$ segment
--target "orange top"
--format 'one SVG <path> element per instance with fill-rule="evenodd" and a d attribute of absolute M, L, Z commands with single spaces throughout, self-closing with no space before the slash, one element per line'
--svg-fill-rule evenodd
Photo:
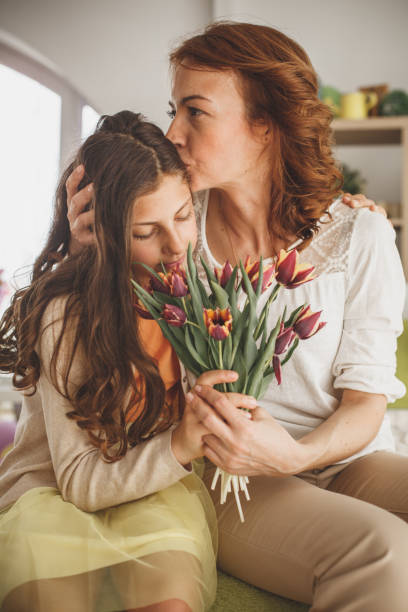
<path fill-rule="evenodd" d="M 155 320 L 149 320 L 138 317 L 139 325 L 139 336 L 146 350 L 157 364 L 166 389 L 166 403 L 173 405 L 176 399 L 178 400 L 178 388 L 177 384 L 180 380 L 181 375 L 179 362 L 176 354 L 170 343 L 163 335 L 159 325 Z M 141 406 L 139 402 L 126 414 L 126 422 L 129 423 L 135 421 L 141 410 Z"/>

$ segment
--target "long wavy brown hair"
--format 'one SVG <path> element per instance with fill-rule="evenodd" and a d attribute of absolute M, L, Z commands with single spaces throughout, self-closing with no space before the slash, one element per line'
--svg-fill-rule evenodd
<path fill-rule="evenodd" d="M 342 176 L 332 156 L 332 136 L 330 125 L 333 116 L 329 108 L 318 99 L 318 79 L 308 56 L 301 46 L 278 30 L 267 26 L 223 21 L 209 25 L 204 32 L 187 39 L 170 54 L 172 68 L 182 65 L 201 70 L 232 70 L 239 76 L 248 119 L 251 123 L 262 120 L 267 122 L 273 132 L 272 146 L 273 152 L 271 165 L 272 181 L 269 222 L 271 235 L 283 239 L 294 235 L 304 240 L 301 249 L 308 245 L 318 227 L 318 221 L 339 192 L 342 185 Z"/>
<path fill-rule="evenodd" d="M 124 456 L 129 445 L 134 445 L 169 427 L 176 415 L 165 403 L 165 388 L 156 364 L 146 352 L 140 341 L 135 317 L 130 279 L 132 272 L 131 249 L 131 217 L 135 199 L 157 189 L 164 175 L 180 174 L 187 182 L 185 169 L 174 146 L 157 126 L 143 120 L 142 116 L 128 111 L 123 111 L 112 116 L 102 116 L 95 132 L 83 143 L 75 159 L 64 172 L 56 192 L 54 217 L 46 244 L 34 265 L 31 285 L 16 292 L 0 324 L 0 370 L 13 373 L 13 385 L 31 395 L 36 391 L 42 365 L 37 351 L 45 309 L 57 298 L 63 299 L 64 311 L 62 322 L 58 320 L 58 331 L 49 374 L 54 385 L 63 396 L 69 399 L 73 409 L 66 415 L 87 431 L 94 445 L 100 448 L 106 460 L 113 461 Z M 79 188 L 90 182 L 94 184 L 95 245 L 83 249 L 79 254 L 69 256 L 70 231 L 67 215 L 66 179 L 79 164 L 84 164 L 85 174 Z M 72 390 L 72 374 L 77 352 L 81 354 L 81 383 Z M 138 417 L 129 427 L 126 416 L 139 401 Z M 139 376 L 139 387 L 136 382 L 135 369 Z"/>

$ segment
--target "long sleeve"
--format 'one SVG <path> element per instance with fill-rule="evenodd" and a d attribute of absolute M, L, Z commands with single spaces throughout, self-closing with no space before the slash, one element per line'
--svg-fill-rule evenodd
<path fill-rule="evenodd" d="M 171 485 L 190 473 L 176 460 L 171 448 L 171 429 L 129 450 L 123 459 L 113 463 L 104 462 L 101 452 L 90 443 L 87 433 L 79 428 L 76 423 L 65 416 L 73 407 L 57 390 L 52 383 L 48 373 L 55 340 L 60 331 L 62 306 L 61 301 L 57 300 L 48 307 L 44 320 L 44 330 L 41 338 L 40 353 L 42 371 L 38 390 L 41 396 L 46 431 L 51 458 L 57 484 L 64 499 L 75 504 L 79 508 L 86 511 L 94 511 L 140 498 Z M 80 374 L 81 360 L 76 357 L 72 373 L 72 385 Z"/>
<path fill-rule="evenodd" d="M 348 265 L 347 288 L 342 337 L 337 355 L 333 366 L 334 388 L 341 389 L 350 389 L 385 395 L 389 403 L 404 395 L 406 387 L 395 377 L 396 359 L 396 339 L 402 332 L 402 313 L 405 291 L 405 281 L 399 256 L 395 243 L 395 232 L 383 216 L 361 209 L 357 215 L 351 240 Z"/>

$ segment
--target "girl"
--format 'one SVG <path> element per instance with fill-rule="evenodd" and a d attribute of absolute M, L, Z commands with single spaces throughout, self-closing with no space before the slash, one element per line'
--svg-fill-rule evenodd
<path fill-rule="evenodd" d="M 156 126 L 142 120 L 140 116 L 127 111 L 101 118 L 95 134 L 88 138 L 65 173 L 57 190 L 55 216 L 47 244 L 35 264 L 32 285 L 17 292 L 1 323 L 1 370 L 14 373 L 14 385 L 25 392 L 14 448 L 0 466 L 0 600 L 3 612 L 67 610 L 105 612 L 136 609 L 151 612 L 205 610 L 214 599 L 216 577 L 214 557 L 216 534 L 211 501 L 190 463 L 203 454 L 202 436 L 207 431 L 184 405 L 178 360 L 155 322 L 135 318 L 130 278 L 147 281 L 142 263 L 157 268 L 162 260 L 169 269 L 183 263 L 189 241 L 195 244 L 196 228 L 191 196 L 185 169 L 173 145 Z M 79 164 L 85 171 L 83 186 L 92 180 L 96 242 L 75 256 L 65 259 L 69 241 L 65 181 Z M 207 381 L 231 380 L 231 373 L 208 374 Z"/>

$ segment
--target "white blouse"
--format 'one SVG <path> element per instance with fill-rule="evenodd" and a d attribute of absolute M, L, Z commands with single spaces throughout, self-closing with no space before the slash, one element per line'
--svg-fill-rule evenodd
<path fill-rule="evenodd" d="M 270 310 L 270 329 L 274 326 L 286 304 L 288 313 L 302 304 L 310 304 L 313 312 L 323 310 L 320 320 L 328 322 L 316 335 L 300 343 L 292 357 L 282 368 L 282 384 L 278 385 L 275 378 L 259 402 L 295 439 L 299 439 L 318 426 L 334 412 L 340 403 L 343 388 L 384 395 L 389 403 L 405 395 L 405 385 L 395 377 L 396 361 L 396 339 L 403 331 L 402 314 L 405 291 L 405 282 L 400 259 L 395 242 L 395 232 L 387 220 L 380 214 L 374 214 L 366 209 L 351 209 L 337 200 L 331 206 L 332 221 L 326 216 L 321 219 L 319 231 L 308 246 L 299 254 L 300 260 L 314 265 L 319 277 L 292 290 L 282 288 Z M 206 223 L 209 191 L 196 194 L 195 203 L 199 234 L 196 254 L 202 256 L 210 266 L 220 266 L 210 252 L 206 236 Z M 387 413 L 377 436 L 363 449 L 345 461 L 379 450 L 396 450 Z M 259 302 L 259 311 L 270 294 L 272 287 L 264 293 Z M 206 283 L 204 272 L 200 270 L 200 278 Z"/>

